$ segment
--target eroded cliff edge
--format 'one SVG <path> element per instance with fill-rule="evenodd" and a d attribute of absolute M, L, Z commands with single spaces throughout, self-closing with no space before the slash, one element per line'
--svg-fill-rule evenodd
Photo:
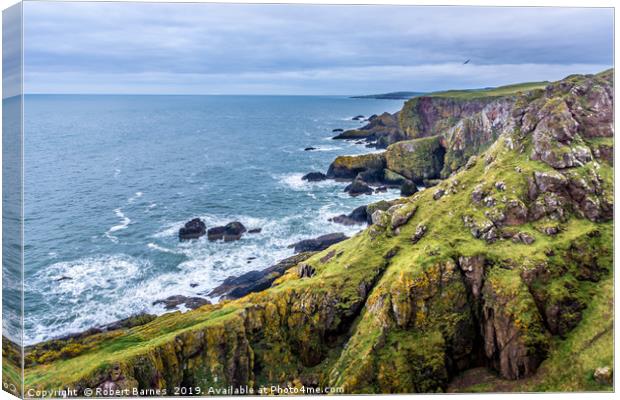
<path fill-rule="evenodd" d="M 269 289 L 232 301 L 202 307 L 192 312 L 167 314 L 141 325 L 61 341 L 43 343 L 27 350 L 25 388 L 147 388 L 210 387 L 273 385 L 341 386 L 349 393 L 444 391 L 455 376 L 469 368 L 483 366 L 495 371 L 502 379 L 523 383 L 518 390 L 609 390 L 592 379 L 593 368 L 613 364 L 612 334 L 613 302 L 612 279 L 613 239 L 613 71 L 590 76 L 572 76 L 543 88 L 518 95 L 509 101 L 491 101 L 444 132 L 440 117 L 434 124 L 438 134 L 493 138 L 492 144 L 481 146 L 480 153 L 463 155 L 453 175 L 434 187 L 396 201 L 389 209 L 372 214 L 373 224 L 358 235 L 316 254 L 286 271 Z"/>

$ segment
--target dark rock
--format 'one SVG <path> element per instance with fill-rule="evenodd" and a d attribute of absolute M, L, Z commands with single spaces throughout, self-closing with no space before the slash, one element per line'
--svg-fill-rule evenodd
<path fill-rule="evenodd" d="M 220 296 L 221 299 L 236 299 L 244 296 L 250 293 L 261 291 L 269 288 L 274 281 L 290 268 L 307 259 L 315 253 L 309 252 L 305 252 L 289 257 L 261 271 L 251 271 L 237 277 L 229 277 L 219 286 L 212 290 L 208 295 L 213 297 Z"/>
<path fill-rule="evenodd" d="M 311 182 L 315 182 L 322 181 L 327 179 L 327 176 L 321 172 L 310 172 L 302 177 L 302 181 L 303 180 Z"/>
<path fill-rule="evenodd" d="M 499 191 L 504 191 L 506 190 L 506 186 L 504 182 L 503 181 L 499 181 L 495 183 L 495 188 Z"/>
<path fill-rule="evenodd" d="M 224 238 L 225 228 L 226 227 L 220 226 L 216 227 L 215 227 L 208 229 L 207 234 L 209 242 L 210 241 L 220 240 Z"/>
<path fill-rule="evenodd" d="M 316 148 L 311 146 L 309 147 L 304 148 L 304 151 L 309 151 L 316 150 Z"/>
<path fill-rule="evenodd" d="M 427 226 L 422 224 L 418 225 L 414 234 L 411 239 L 412 243 L 415 244 L 420 241 L 427 231 Z"/>
<path fill-rule="evenodd" d="M 222 226 L 211 228 L 207 231 L 208 240 L 212 241 L 224 239 L 224 241 L 230 241 L 239 240 L 244 232 L 246 232 L 246 229 L 244 225 L 237 221 L 233 221 L 222 227 Z"/>
<path fill-rule="evenodd" d="M 206 299 L 198 297 L 189 297 L 181 295 L 174 295 L 162 300 L 157 300 L 151 304 L 156 305 L 163 304 L 166 310 L 172 310 L 176 308 L 181 305 L 185 305 L 188 309 L 195 309 L 207 304 L 211 303 Z"/>
<path fill-rule="evenodd" d="M 324 250 L 332 245 L 342 241 L 348 239 L 348 237 L 342 233 L 334 233 L 323 235 L 313 239 L 306 239 L 289 246 L 289 248 L 294 248 L 295 253 L 307 252 L 312 251 L 314 252 Z"/>
<path fill-rule="evenodd" d="M 190 287 L 193 288 L 197 287 L 200 285 L 196 283 L 190 283 Z"/>
<path fill-rule="evenodd" d="M 409 180 L 405 180 L 402 184 L 400 188 L 400 192 L 401 196 L 407 197 L 412 195 L 418 192 L 418 190 L 417 185 L 413 182 Z"/>
<path fill-rule="evenodd" d="M 369 223 L 368 220 L 369 218 L 367 214 L 367 209 L 366 211 L 367 206 L 359 206 L 350 213 L 351 214 L 346 215 L 342 214 L 338 216 L 329 219 L 330 222 L 338 223 L 349 226 L 351 225 Z"/>
<path fill-rule="evenodd" d="M 380 186 L 375 189 L 375 193 L 387 192 L 387 187 L 385 186 Z"/>
<path fill-rule="evenodd" d="M 434 192 L 433 197 L 434 200 L 438 200 L 445 195 L 445 190 L 443 189 L 439 189 Z"/>
<path fill-rule="evenodd" d="M 519 232 L 512 237 L 512 241 L 515 243 L 521 243 L 529 245 L 532 244 L 535 240 L 535 238 L 527 233 L 523 232 Z"/>
<path fill-rule="evenodd" d="M 337 129 L 333 129 L 332 132 L 343 132 L 343 129 L 339 128 L 335 128 Z"/>
<path fill-rule="evenodd" d="M 547 235 L 551 236 L 555 236 L 556 235 L 560 232 L 560 228 L 557 226 L 546 226 L 542 228 L 541 231 Z"/>
<path fill-rule="evenodd" d="M 365 119 L 365 116 L 363 115 L 358 115 L 354 117 L 353 116 L 352 120 L 359 121 L 361 121 Z"/>
<path fill-rule="evenodd" d="M 183 241 L 183 240 L 187 240 L 196 239 L 206 234 L 206 226 L 204 222 L 199 218 L 195 218 L 185 224 L 179 231 L 179 239 Z"/>
<path fill-rule="evenodd" d="M 59 282 L 67 280 L 72 280 L 72 278 L 70 278 L 72 277 L 62 276 L 54 281 Z"/>
<path fill-rule="evenodd" d="M 369 186 L 363 181 L 359 179 L 356 179 L 350 184 L 345 187 L 344 191 L 349 193 L 349 195 L 353 196 L 357 196 L 363 194 L 369 195 L 373 193 L 373 189 Z"/>
<path fill-rule="evenodd" d="M 367 217 L 368 219 L 367 212 L 367 206 L 360 206 L 356 208 L 348 215 L 348 217 L 360 222 L 367 222 Z"/>
<path fill-rule="evenodd" d="M 484 197 L 486 197 L 487 192 L 486 194 L 482 185 L 477 185 L 473 190 L 471 196 L 473 202 L 477 204 L 481 203 Z"/>
<path fill-rule="evenodd" d="M 262 230 L 262 228 L 255 228 L 248 230 L 248 233 L 251 234 L 256 234 L 261 232 Z"/>

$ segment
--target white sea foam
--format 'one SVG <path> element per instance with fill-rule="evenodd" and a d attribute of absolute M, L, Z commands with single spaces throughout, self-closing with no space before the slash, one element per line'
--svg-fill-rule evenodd
<path fill-rule="evenodd" d="M 131 204 L 136 200 L 141 197 L 143 196 L 143 192 L 138 191 L 132 196 L 128 199 L 128 203 Z"/>
<path fill-rule="evenodd" d="M 107 237 L 114 242 L 118 242 L 118 238 L 111 233 L 113 233 L 127 228 L 131 222 L 131 219 L 124 214 L 121 208 L 118 208 L 114 210 L 115 215 L 121 220 L 120 223 L 109 228 L 109 229 L 106 233 L 106 237 Z"/>
<path fill-rule="evenodd" d="M 312 146 L 315 147 L 312 151 L 325 152 L 329 152 L 342 150 L 342 147 L 332 145 L 332 146 L 327 145 L 323 146 L 319 145 L 320 146 Z"/>
<path fill-rule="evenodd" d="M 316 187 L 343 186 L 343 182 L 339 182 L 330 179 L 322 181 L 316 182 L 311 182 L 305 181 L 301 178 L 306 174 L 302 173 L 289 173 L 291 174 L 274 175 L 274 179 L 278 180 L 279 183 L 283 186 L 293 190 L 300 191 L 311 190 Z"/>
<path fill-rule="evenodd" d="M 165 247 L 164 247 L 152 242 L 147 244 L 147 247 L 153 250 L 154 250 L 167 253 L 176 254 L 180 254 L 179 252 Z"/>

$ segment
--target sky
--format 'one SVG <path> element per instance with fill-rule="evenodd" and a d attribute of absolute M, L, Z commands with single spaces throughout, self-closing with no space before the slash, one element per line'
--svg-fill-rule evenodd
<path fill-rule="evenodd" d="M 356 95 L 400 91 L 430 91 L 494 86 L 526 81 L 557 80 L 573 73 L 596 73 L 613 65 L 613 9 L 561 8 L 371 6 L 169 3 L 110 3 L 26 2 L 24 8 L 24 84 L 26 93 L 218 94 Z"/>

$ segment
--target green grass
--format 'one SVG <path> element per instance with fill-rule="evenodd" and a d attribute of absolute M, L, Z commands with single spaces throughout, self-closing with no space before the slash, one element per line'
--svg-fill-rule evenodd
<path fill-rule="evenodd" d="M 493 88 L 477 89 L 453 90 L 433 92 L 422 95 L 428 97 L 435 97 L 452 98 L 464 100 L 468 100 L 485 97 L 496 97 L 514 95 L 538 89 L 544 89 L 550 82 L 548 81 L 543 81 L 539 82 L 531 82 L 507 85 Z"/>

